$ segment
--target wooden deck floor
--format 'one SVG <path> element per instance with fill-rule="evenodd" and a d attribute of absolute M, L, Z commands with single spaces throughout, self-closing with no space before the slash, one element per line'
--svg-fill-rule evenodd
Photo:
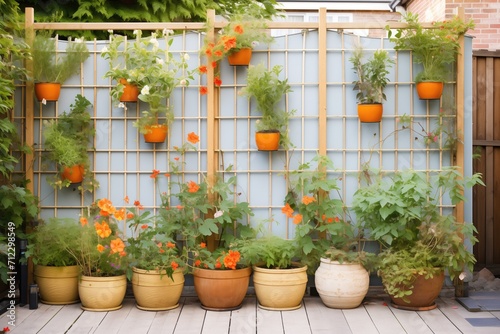
<path fill-rule="evenodd" d="M 127 298 L 122 309 L 111 312 L 88 312 L 81 310 L 80 304 L 61 306 L 53 306 L 42 304 L 35 310 L 29 310 L 27 306 L 16 308 L 16 326 L 10 326 L 11 332 L 16 334 L 43 333 L 53 334 L 62 333 L 101 333 L 105 334 L 120 333 L 166 333 L 187 334 L 191 333 L 216 334 L 224 333 L 245 334 L 253 333 L 264 334 L 294 333 L 299 334 L 337 333 L 341 334 L 352 333 L 392 333 L 500 333 L 500 312 L 469 312 L 452 298 L 441 298 L 437 301 L 439 306 L 436 310 L 418 312 L 399 310 L 387 305 L 388 299 L 381 297 L 368 297 L 361 307 L 350 310 L 339 310 L 326 308 L 318 297 L 305 297 L 301 308 L 293 311 L 266 311 L 258 308 L 254 295 L 247 297 L 241 309 L 230 312 L 215 312 L 202 309 L 196 297 L 187 297 L 181 298 L 180 307 L 170 311 L 156 312 L 141 311 L 135 307 L 134 300 Z M 0 318 L 0 329 L 9 325 L 6 312 Z M 475 322 L 476 326 L 471 325 L 470 321 Z"/>

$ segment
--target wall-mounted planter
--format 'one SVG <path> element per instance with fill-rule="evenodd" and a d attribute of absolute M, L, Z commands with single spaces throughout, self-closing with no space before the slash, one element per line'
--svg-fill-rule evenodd
<path fill-rule="evenodd" d="M 443 91 L 443 82 L 419 82 L 421 83 L 417 83 L 416 87 L 418 95 L 421 100 L 425 100 L 440 99 Z"/>
<path fill-rule="evenodd" d="M 280 132 L 278 131 L 268 131 L 264 132 L 260 131 L 255 133 L 255 139 L 258 150 L 263 151 L 274 151 L 278 150 L 279 146 L 280 136 Z"/>
<path fill-rule="evenodd" d="M 60 94 L 61 88 L 61 84 L 59 83 L 35 83 L 35 93 L 38 100 L 39 101 L 41 101 L 45 99 L 47 101 L 58 101 Z"/>
<path fill-rule="evenodd" d="M 376 123 L 381 121 L 383 112 L 383 104 L 379 103 L 375 103 L 377 104 L 358 104 L 358 116 L 361 122 L 368 123 Z"/>
<path fill-rule="evenodd" d="M 143 134 L 145 142 L 150 143 L 160 143 L 164 142 L 167 136 L 168 130 L 168 126 L 164 124 L 158 124 L 151 126 L 147 126 L 146 129 L 147 132 Z"/>
<path fill-rule="evenodd" d="M 230 65 L 235 66 L 245 66 L 249 65 L 251 60 L 252 54 L 252 49 L 250 48 L 243 48 L 238 51 L 233 53 L 228 56 L 228 61 Z"/>
<path fill-rule="evenodd" d="M 68 180 L 72 183 L 79 183 L 83 181 L 84 170 L 83 166 L 79 165 L 73 165 L 75 166 L 68 167 L 64 167 L 63 171 L 61 175 L 63 180 Z"/>
<path fill-rule="evenodd" d="M 120 102 L 138 102 L 139 90 L 137 86 L 132 84 L 129 84 L 126 79 L 120 79 L 120 83 L 125 86 L 122 94 L 120 98 Z"/>

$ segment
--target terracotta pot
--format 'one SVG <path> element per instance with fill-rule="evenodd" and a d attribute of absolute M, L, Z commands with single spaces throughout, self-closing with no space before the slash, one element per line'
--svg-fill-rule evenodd
<path fill-rule="evenodd" d="M 148 271 L 143 269 L 133 268 L 132 282 L 132 286 L 137 308 L 144 310 L 157 311 L 169 310 L 179 306 L 178 300 L 179 302 L 184 285 L 184 276 L 182 270 L 177 270 L 172 274 L 173 279 L 167 276 L 165 272 L 161 273 L 157 270 Z"/>
<path fill-rule="evenodd" d="M 274 151 L 278 150 L 279 146 L 280 136 L 280 132 L 276 131 L 268 131 L 264 132 L 256 132 L 255 135 L 255 139 L 258 150 L 263 151 Z"/>
<path fill-rule="evenodd" d="M 361 122 L 368 123 L 376 123 L 381 121 L 383 112 L 383 104 L 379 103 L 375 103 L 377 104 L 358 104 L 358 116 Z"/>
<path fill-rule="evenodd" d="M 253 281 L 256 295 L 260 308 L 271 310 L 293 310 L 301 307 L 303 298 L 305 293 L 308 279 L 307 276 L 307 266 L 297 268 L 285 269 L 271 269 L 254 266 L 253 269 L 254 270 Z"/>
<path fill-rule="evenodd" d="M 156 124 L 158 125 L 148 126 L 146 128 L 147 133 L 142 134 L 144 135 L 145 142 L 150 143 L 160 143 L 164 142 L 167 136 L 168 130 L 168 129 L 167 125 L 163 124 Z"/>
<path fill-rule="evenodd" d="M 64 266 L 60 267 L 35 265 L 34 270 L 34 278 L 39 287 L 40 299 L 42 303 L 55 305 L 70 304 L 76 303 L 79 301 L 78 290 L 78 277 L 81 269 L 77 265 L 71 266 Z"/>
<path fill-rule="evenodd" d="M 327 307 L 343 309 L 349 309 L 358 307 L 360 305 L 367 293 L 369 288 L 369 273 L 363 266 L 357 263 L 341 263 L 324 258 L 322 258 L 319 266 L 315 273 L 315 286 L 322 301 Z"/>
<path fill-rule="evenodd" d="M 420 99 L 425 100 L 440 99 L 440 98 L 442 94 L 444 85 L 443 82 L 419 82 L 421 83 L 417 83 L 416 87 L 418 95 Z"/>
<path fill-rule="evenodd" d="M 249 65 L 251 60 L 252 54 L 252 49 L 250 48 L 243 48 L 238 51 L 234 52 L 228 56 L 228 61 L 230 65 L 235 66 L 244 66 Z"/>
<path fill-rule="evenodd" d="M 441 273 L 436 275 L 432 278 L 426 279 L 425 276 L 421 275 L 416 276 L 414 283 L 414 287 L 412 290 L 412 295 L 406 296 L 407 302 L 401 298 L 396 298 L 390 295 L 393 307 L 409 310 L 419 310 L 417 311 L 431 310 L 437 307 L 435 303 L 436 298 L 438 297 L 441 291 L 444 280 L 444 271 L 441 271 Z M 383 282 L 383 275 L 382 280 Z"/>
<path fill-rule="evenodd" d="M 139 90 L 137 86 L 138 85 L 129 84 L 126 79 L 120 79 L 120 83 L 125 86 L 122 94 L 119 100 L 122 102 L 138 102 Z"/>
<path fill-rule="evenodd" d="M 59 83 L 35 83 L 35 93 L 38 100 L 38 101 L 42 101 L 44 99 L 47 101 L 58 101 L 60 94 L 61 88 L 61 84 Z"/>
<path fill-rule="evenodd" d="M 87 311 L 111 311 L 119 309 L 122 307 L 122 303 L 125 296 L 127 284 L 127 280 L 125 275 L 120 276 L 104 277 L 81 276 L 78 288 L 80 299 L 82 304 L 81 308 Z"/>
<path fill-rule="evenodd" d="M 252 271 L 250 267 L 239 269 L 217 270 L 196 268 L 193 272 L 195 290 L 203 308 L 209 310 L 234 310 L 240 308 L 248 289 L 250 276 Z"/>
<path fill-rule="evenodd" d="M 83 181 L 84 170 L 83 166 L 79 165 L 75 165 L 71 167 L 64 167 L 63 171 L 61 176 L 63 180 L 68 180 L 72 183 L 79 183 Z"/>

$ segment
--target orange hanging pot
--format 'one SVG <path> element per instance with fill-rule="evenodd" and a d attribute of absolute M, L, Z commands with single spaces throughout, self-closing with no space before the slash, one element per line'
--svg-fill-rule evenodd
<path fill-rule="evenodd" d="M 243 48 L 238 51 L 234 52 L 229 55 L 228 56 L 228 61 L 230 65 L 235 66 L 245 66 L 249 65 L 251 60 L 252 54 L 252 49 L 250 48 Z"/>
<path fill-rule="evenodd" d="M 265 131 L 260 131 L 255 133 L 255 139 L 258 150 L 263 151 L 274 151 L 278 150 L 279 146 L 280 136 L 280 132 L 276 130 L 269 130 Z"/>
<path fill-rule="evenodd" d="M 35 94 L 39 102 L 45 99 L 47 101 L 58 101 L 60 94 L 61 88 L 61 84 L 59 83 L 50 83 L 46 82 L 42 83 L 35 83 Z"/>
<path fill-rule="evenodd" d="M 366 123 L 376 123 L 381 121 L 383 112 L 383 105 L 380 103 L 376 103 L 372 104 L 358 104 L 358 116 L 360 121 Z"/>
<path fill-rule="evenodd" d="M 443 82 L 419 82 L 416 86 L 417 91 L 418 95 L 421 100 L 425 100 L 440 99 L 442 94 L 444 85 Z"/>
<path fill-rule="evenodd" d="M 168 130 L 168 129 L 167 125 L 163 124 L 156 124 L 154 125 L 145 127 L 146 133 L 143 134 L 145 142 L 150 143 L 160 143 L 164 142 L 167 136 Z"/>
<path fill-rule="evenodd" d="M 126 79 L 120 79 L 120 84 L 124 85 L 124 89 L 122 94 L 120 98 L 120 102 L 138 102 L 139 90 L 137 86 L 138 85 L 130 84 L 128 83 Z"/>
<path fill-rule="evenodd" d="M 72 183 L 79 183 L 83 181 L 84 170 L 83 166 L 79 165 L 74 165 L 70 167 L 64 167 L 63 171 L 61 175 L 63 180 L 68 180 Z"/>

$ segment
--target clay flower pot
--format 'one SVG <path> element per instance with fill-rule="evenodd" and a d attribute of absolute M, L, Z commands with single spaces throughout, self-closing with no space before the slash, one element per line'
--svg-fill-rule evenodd
<path fill-rule="evenodd" d="M 228 56 L 228 61 L 230 65 L 235 66 L 245 66 L 249 65 L 251 60 L 252 54 L 252 49 L 250 48 L 243 48 L 238 51 L 234 52 Z"/>
<path fill-rule="evenodd" d="M 264 132 L 256 132 L 255 135 L 255 139 L 258 150 L 263 151 L 274 151 L 278 150 L 279 146 L 280 136 L 280 132 L 276 131 L 268 131 Z"/>
<path fill-rule="evenodd" d="M 419 82 L 421 83 L 417 83 L 416 87 L 418 95 L 420 99 L 425 100 L 439 99 L 442 95 L 444 85 L 443 82 Z"/>
<path fill-rule="evenodd" d="M 35 93 L 38 100 L 39 101 L 41 101 L 45 99 L 47 101 L 58 101 L 60 94 L 61 88 L 61 84 L 59 83 L 49 83 L 46 82 L 42 83 L 35 83 Z"/>
<path fill-rule="evenodd" d="M 383 112 L 383 105 L 379 103 L 374 103 L 376 104 L 358 104 L 358 116 L 360 121 L 366 123 L 376 123 L 381 121 Z"/>
<path fill-rule="evenodd" d="M 160 143 L 164 142 L 167 136 L 168 130 L 168 129 L 167 125 L 163 124 L 156 124 L 158 125 L 148 126 L 146 128 L 147 133 L 143 133 L 145 142 L 150 143 Z"/>

